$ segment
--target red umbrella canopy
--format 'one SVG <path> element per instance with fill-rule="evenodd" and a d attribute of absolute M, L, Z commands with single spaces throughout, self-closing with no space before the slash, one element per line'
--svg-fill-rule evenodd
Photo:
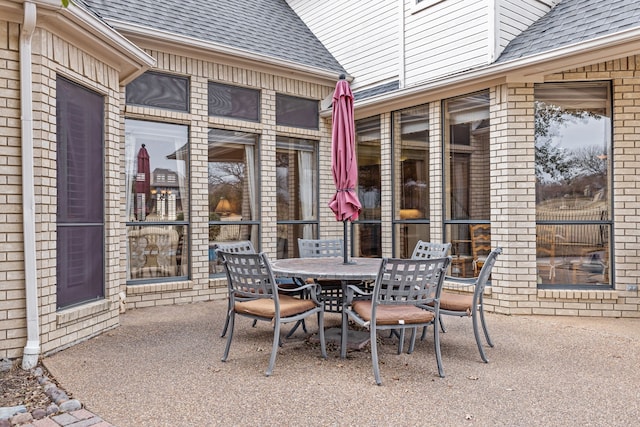
<path fill-rule="evenodd" d="M 136 188 L 136 193 L 148 194 L 150 191 L 150 167 L 149 156 L 148 152 L 145 147 L 145 144 L 142 144 L 137 156 L 137 173 L 135 186 Z"/>
<path fill-rule="evenodd" d="M 361 208 L 361 204 L 359 200 L 355 189 L 358 173 L 357 161 L 355 149 L 355 128 L 353 106 L 353 94 L 349 84 L 345 79 L 341 79 L 337 82 L 333 97 L 332 122 L 332 170 L 336 192 L 329 203 L 329 206 L 335 214 L 337 220 L 342 221 L 358 219 Z"/>

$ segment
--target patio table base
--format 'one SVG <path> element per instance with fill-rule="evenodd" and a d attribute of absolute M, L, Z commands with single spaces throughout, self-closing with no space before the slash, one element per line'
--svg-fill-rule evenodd
<path fill-rule="evenodd" d="M 370 342 L 370 334 L 368 331 L 348 330 L 347 345 L 347 351 L 352 351 L 361 350 Z M 325 340 L 327 344 L 333 344 L 339 347 L 341 344 L 341 328 L 333 327 L 325 330 Z M 314 334 L 311 338 L 311 342 L 319 342 L 318 336 Z"/>

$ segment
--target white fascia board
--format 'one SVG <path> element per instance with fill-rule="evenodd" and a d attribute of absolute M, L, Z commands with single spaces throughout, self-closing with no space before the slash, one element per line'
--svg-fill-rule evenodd
<path fill-rule="evenodd" d="M 640 28 L 632 29 L 547 51 L 539 54 L 487 66 L 426 82 L 418 85 L 354 102 L 355 113 L 369 113 L 383 108 L 388 112 L 390 106 L 401 108 L 410 106 L 416 100 L 426 101 L 437 98 L 437 94 L 457 92 L 459 94 L 467 93 L 468 89 L 484 85 L 488 87 L 497 83 L 510 81 L 527 82 L 539 82 L 544 75 L 633 55 L 640 51 Z M 331 115 L 331 110 L 323 110 L 320 114 L 324 117 Z"/>
<path fill-rule="evenodd" d="M 155 65 L 155 60 L 145 52 L 125 37 L 83 6 L 72 2 L 67 9 L 62 7 L 60 0 L 33 0 L 38 7 L 38 26 L 42 26 L 55 33 L 62 35 L 76 46 L 84 49 L 100 58 L 105 58 L 105 62 L 117 68 L 120 73 L 120 84 L 125 85 L 148 69 Z"/>
<path fill-rule="evenodd" d="M 108 23 L 141 46 L 159 49 L 169 52 L 173 52 L 207 60 L 215 59 L 225 63 L 236 64 L 252 68 L 259 67 L 270 73 L 287 77 L 294 75 L 301 80 L 310 81 L 333 85 L 339 79 L 339 73 L 278 58 L 195 38 L 170 32 L 117 20 L 109 19 Z M 353 77 L 347 75 L 347 80 L 352 81 Z"/>

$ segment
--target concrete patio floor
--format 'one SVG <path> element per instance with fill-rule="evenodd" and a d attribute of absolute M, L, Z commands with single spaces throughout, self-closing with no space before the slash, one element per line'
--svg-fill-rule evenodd
<path fill-rule="evenodd" d="M 312 425 L 317 426 L 371 425 L 521 426 L 596 426 L 637 425 L 640 415 L 640 319 L 565 318 L 534 316 L 487 315 L 495 347 L 486 349 L 490 362 L 482 364 L 473 336 L 470 318 L 446 318 L 447 333 L 441 335 L 445 379 L 438 377 L 431 328 L 426 340 L 417 344 L 414 354 L 396 355 L 397 341 L 383 336 L 379 349 L 383 386 L 375 386 L 368 346 L 341 361 L 337 346 L 328 346 L 329 359 L 322 360 L 319 347 L 300 330 L 280 348 L 272 377 L 264 377 L 271 349 L 272 329 L 265 322 L 252 329 L 250 320 L 239 318 L 228 362 L 220 362 L 226 340 L 219 337 L 227 301 L 128 310 L 119 328 L 45 358 L 43 363 L 60 385 L 83 403 L 86 408 L 116 426 Z M 339 326 L 339 315 L 326 315 L 327 326 Z M 312 320 L 307 326 L 312 334 L 317 326 Z"/>

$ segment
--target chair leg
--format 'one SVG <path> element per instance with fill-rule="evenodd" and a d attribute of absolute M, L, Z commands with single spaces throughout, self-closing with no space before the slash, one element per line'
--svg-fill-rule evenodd
<path fill-rule="evenodd" d="M 235 317 L 235 313 L 233 310 L 228 313 L 227 321 L 228 319 L 229 334 L 227 338 L 227 341 L 222 359 L 220 359 L 224 362 L 227 360 L 234 331 Z"/>
<path fill-rule="evenodd" d="M 278 348 L 280 345 L 280 326 L 281 326 L 279 321 L 277 321 L 274 327 L 274 337 L 272 349 L 272 353 L 271 354 L 268 368 L 266 372 L 266 376 L 270 376 L 272 374 L 274 367 Z"/>
<path fill-rule="evenodd" d="M 304 319 L 300 319 L 302 320 L 297 321 L 291 330 L 287 333 L 286 338 L 290 338 L 295 332 L 298 328 L 300 326 L 302 326 L 304 333 L 307 333 L 307 331 Z"/>
<path fill-rule="evenodd" d="M 442 363 L 440 343 L 439 334 L 440 332 L 436 324 L 434 323 L 433 327 L 434 331 L 434 343 L 436 355 L 438 370 L 439 376 L 442 378 L 446 377 L 445 376 L 444 371 Z"/>
<path fill-rule="evenodd" d="M 222 338 L 224 338 L 227 332 L 227 331 L 229 324 L 230 314 L 231 310 L 230 301 L 229 304 L 227 312 L 224 326 L 222 332 L 220 336 Z"/>
<path fill-rule="evenodd" d="M 478 325 L 478 313 L 476 310 L 472 315 L 473 328 L 474 334 L 479 352 L 482 359 L 485 363 L 488 363 L 488 360 L 485 354 L 480 337 Z"/>
<path fill-rule="evenodd" d="M 440 325 L 440 329 L 442 333 L 446 333 L 446 329 L 445 329 L 443 321 L 441 316 L 439 316 L 438 321 L 437 323 Z M 423 331 L 420 340 L 423 341 L 426 337 L 427 329 L 429 328 L 425 327 L 424 326 Z M 434 327 L 436 327 L 439 325 L 435 325 L 434 323 Z"/>
<path fill-rule="evenodd" d="M 405 328 L 401 328 L 399 335 L 399 339 L 398 350 L 397 354 L 401 354 L 403 350 L 404 344 L 405 332 Z"/>
<path fill-rule="evenodd" d="M 490 338 L 486 324 L 484 312 L 482 305 L 478 309 L 478 310 L 480 314 L 481 322 L 487 343 L 490 347 L 494 347 L 494 345 Z"/>
<path fill-rule="evenodd" d="M 370 325 L 370 339 L 372 362 L 376 384 L 380 386 L 382 382 L 381 379 L 379 366 L 378 359 L 377 342 L 376 329 L 374 325 Z"/>
<path fill-rule="evenodd" d="M 342 316 L 341 333 L 341 350 L 340 355 L 341 359 L 346 358 L 347 348 L 348 325 L 348 316 L 343 308 Z"/>
<path fill-rule="evenodd" d="M 416 338 L 417 332 L 417 328 L 412 328 L 410 344 L 407 354 L 411 354 L 414 351 Z"/>
<path fill-rule="evenodd" d="M 321 353 L 323 358 L 327 360 L 326 346 L 324 330 L 324 311 L 319 311 L 318 314 L 318 321 L 319 333 L 318 331 L 321 347 Z"/>

